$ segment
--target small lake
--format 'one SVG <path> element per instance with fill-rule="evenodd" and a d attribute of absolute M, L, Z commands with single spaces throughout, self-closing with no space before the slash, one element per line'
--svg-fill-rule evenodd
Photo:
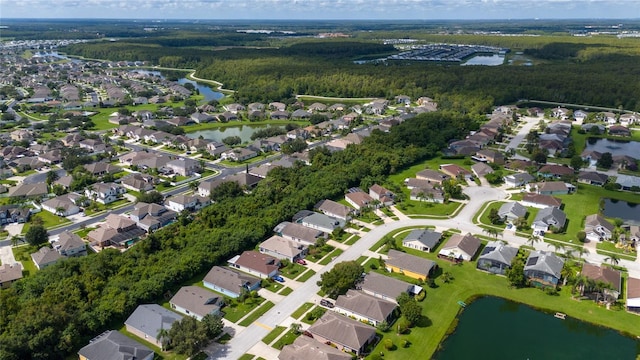
<path fill-rule="evenodd" d="M 557 319 L 553 315 L 538 311 L 528 306 L 494 297 L 483 297 L 468 305 L 459 318 L 459 323 L 455 331 L 442 344 L 443 348 L 435 354 L 434 359 L 441 360 L 480 359 L 520 359 L 525 360 L 560 359 L 564 360 L 605 359 L 636 359 L 638 344 L 636 340 L 619 334 L 615 331 L 576 320 L 568 317 L 564 320 Z"/>
<path fill-rule="evenodd" d="M 593 151 L 597 151 L 601 153 L 609 152 L 613 155 L 626 155 L 638 159 L 640 158 L 640 142 L 632 141 L 623 141 L 606 139 L 598 138 L 588 138 L 586 144 L 586 150 Z"/>
<path fill-rule="evenodd" d="M 251 141 L 250 137 L 254 133 L 259 130 L 270 126 L 268 125 L 260 125 L 254 126 L 242 125 L 240 126 L 235 126 L 223 127 L 215 129 L 208 130 L 204 130 L 188 133 L 186 135 L 191 138 L 198 138 L 201 136 L 205 139 L 213 140 L 220 142 L 225 138 L 231 136 L 239 136 L 243 143 Z"/>
<path fill-rule="evenodd" d="M 211 100 L 218 100 L 224 97 L 223 93 L 215 91 L 210 87 L 196 82 L 197 81 L 190 80 L 186 78 L 180 78 L 177 82 L 182 85 L 186 83 L 191 83 L 199 90 L 200 94 L 204 96 L 204 100 L 207 102 Z"/>
<path fill-rule="evenodd" d="M 640 204 L 636 203 L 632 203 L 624 201 L 612 199 L 604 199 L 604 208 L 603 215 L 606 217 L 615 218 L 619 218 L 625 221 L 625 223 L 635 225 L 640 225 Z"/>
<path fill-rule="evenodd" d="M 461 64 L 461 66 L 474 65 L 496 66 L 504 64 L 504 55 L 495 54 L 493 55 L 479 55 L 472 58 Z"/>

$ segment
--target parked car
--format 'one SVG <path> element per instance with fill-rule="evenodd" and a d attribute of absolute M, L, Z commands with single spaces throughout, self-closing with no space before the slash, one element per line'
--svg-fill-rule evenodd
<path fill-rule="evenodd" d="M 303 259 L 297 259 L 296 262 L 297 263 L 301 265 L 307 265 L 306 261 Z"/>
<path fill-rule="evenodd" d="M 274 280 L 279 282 L 284 283 L 284 281 L 285 281 L 283 277 L 279 275 L 277 275 L 273 277 Z"/>
<path fill-rule="evenodd" d="M 330 301 L 326 299 L 321 299 L 320 304 L 320 305 L 324 306 L 328 308 L 333 308 L 334 306 L 334 304 Z"/>

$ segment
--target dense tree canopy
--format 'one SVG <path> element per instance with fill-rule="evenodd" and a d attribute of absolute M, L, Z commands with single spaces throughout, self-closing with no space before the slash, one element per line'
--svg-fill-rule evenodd
<path fill-rule="evenodd" d="M 321 279 L 318 283 L 324 293 L 329 297 L 334 299 L 341 295 L 346 293 L 349 289 L 353 288 L 358 280 L 360 279 L 364 269 L 360 264 L 354 261 L 350 261 L 346 262 L 342 262 L 335 265 L 332 270 L 326 272 L 321 275 Z"/>

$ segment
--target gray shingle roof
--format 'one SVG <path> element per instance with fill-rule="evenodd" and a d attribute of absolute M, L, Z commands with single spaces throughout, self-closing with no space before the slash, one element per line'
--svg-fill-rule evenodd
<path fill-rule="evenodd" d="M 78 354 L 88 360 L 129 360 L 136 359 L 143 360 L 154 353 L 151 349 L 128 337 L 117 331 L 109 331 L 95 338 L 86 346 L 79 350 Z"/>
<path fill-rule="evenodd" d="M 403 241 L 403 245 L 408 242 L 417 241 L 421 243 L 425 246 L 429 247 L 429 249 L 433 249 L 437 245 L 441 238 L 442 234 L 438 232 L 428 229 L 417 229 L 412 231 L 407 235 Z"/>
<path fill-rule="evenodd" d="M 174 322 L 181 320 L 183 316 L 166 309 L 159 305 L 155 304 L 144 304 L 138 306 L 125 322 L 125 325 L 132 327 L 154 339 L 156 338 L 160 329 L 165 329 L 169 330 Z"/>
<path fill-rule="evenodd" d="M 559 279 L 561 276 L 561 272 L 564 264 L 564 260 L 560 258 L 552 252 L 542 251 L 534 251 L 530 253 L 530 254 L 525 265 L 524 270 L 525 271 L 531 270 L 538 271 L 548 274 L 550 274 Z"/>
<path fill-rule="evenodd" d="M 508 246 L 498 241 L 491 241 L 485 247 L 483 251 L 478 260 L 483 259 L 493 260 L 509 265 L 512 263 L 513 258 L 517 255 L 518 249 L 513 247 Z"/>
<path fill-rule="evenodd" d="M 185 286 L 180 288 L 176 294 L 171 298 L 170 303 L 185 309 L 192 313 L 202 317 L 208 314 L 219 312 L 220 308 L 219 304 L 222 300 L 222 297 L 210 291 L 197 286 Z"/>
<path fill-rule="evenodd" d="M 215 266 L 207 273 L 203 280 L 203 281 L 217 286 L 223 289 L 239 294 L 245 284 L 250 284 L 249 286 L 261 281 L 259 278 L 242 273 L 225 267 Z"/>
<path fill-rule="evenodd" d="M 367 318 L 375 320 L 379 322 L 385 321 L 397 306 L 396 303 L 380 299 L 356 290 L 348 290 L 346 294 L 338 297 L 335 304 L 336 307 L 344 309 Z"/>
<path fill-rule="evenodd" d="M 359 349 L 366 344 L 368 340 L 375 336 L 376 332 L 375 328 L 331 311 L 328 311 L 307 330 L 312 334 L 316 334 L 335 343 L 343 345 L 353 349 Z"/>
<path fill-rule="evenodd" d="M 384 296 L 390 299 L 396 299 L 399 295 L 412 289 L 414 285 L 401 280 L 385 276 L 374 272 L 371 272 L 366 275 L 364 279 L 360 284 L 360 288 L 361 290 Z"/>
<path fill-rule="evenodd" d="M 499 217 L 504 217 L 510 214 L 517 218 L 526 216 L 527 209 L 519 203 L 515 202 L 507 202 L 502 205 L 498 212 Z"/>
<path fill-rule="evenodd" d="M 400 268 L 405 269 L 418 274 L 422 274 L 428 276 L 430 272 L 434 267 L 436 265 L 433 261 L 391 249 L 388 253 L 388 259 L 386 260 L 386 264 Z"/>

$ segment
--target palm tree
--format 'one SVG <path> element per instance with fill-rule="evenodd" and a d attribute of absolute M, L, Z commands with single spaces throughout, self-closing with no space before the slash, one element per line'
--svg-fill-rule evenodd
<path fill-rule="evenodd" d="M 612 264 L 610 265 L 618 265 L 620 260 L 620 259 L 617 255 L 613 254 L 610 255 L 610 256 L 604 259 L 605 262 L 608 261 Z"/>
<path fill-rule="evenodd" d="M 18 244 L 22 239 L 19 235 L 13 235 L 10 240 L 13 247 L 17 246 Z"/>
<path fill-rule="evenodd" d="M 169 334 L 169 330 L 165 329 L 162 326 L 158 331 L 156 338 L 161 344 L 162 351 L 165 351 L 170 342 Z"/>
<path fill-rule="evenodd" d="M 290 329 L 296 334 L 299 334 L 302 327 L 303 326 L 299 323 L 293 323 L 290 325 Z"/>
<path fill-rule="evenodd" d="M 565 250 L 565 246 L 562 244 L 558 242 L 550 242 L 549 245 L 554 248 L 555 252 L 560 252 L 561 250 Z"/>
<path fill-rule="evenodd" d="M 498 231 L 496 229 L 490 228 L 484 228 L 483 227 L 482 232 L 487 234 L 488 235 L 495 237 L 497 240 L 498 235 Z"/>
<path fill-rule="evenodd" d="M 534 247 L 534 244 L 540 241 L 540 238 L 537 236 L 532 234 L 528 237 L 527 242 L 532 247 Z"/>
<path fill-rule="evenodd" d="M 579 247 L 581 248 L 577 248 L 576 251 L 578 253 L 578 257 L 581 261 L 583 257 L 586 254 L 590 253 L 589 250 L 588 250 L 583 247 Z"/>
<path fill-rule="evenodd" d="M 193 191 L 194 192 L 196 192 L 199 186 L 199 182 L 197 181 L 192 181 L 190 182 L 189 183 L 189 189 Z"/>

